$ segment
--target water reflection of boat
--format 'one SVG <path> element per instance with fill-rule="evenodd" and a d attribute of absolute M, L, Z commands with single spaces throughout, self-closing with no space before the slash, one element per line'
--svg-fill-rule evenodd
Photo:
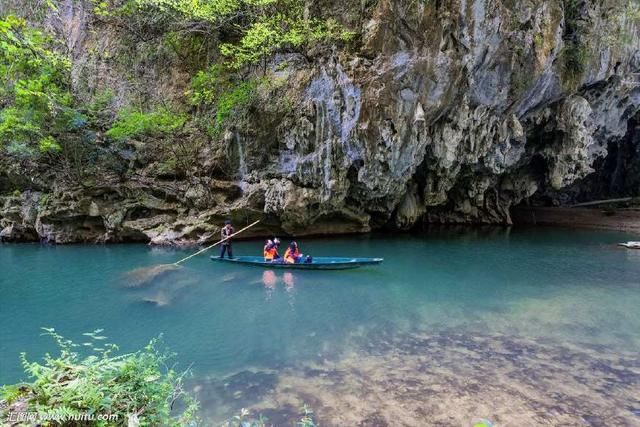
<path fill-rule="evenodd" d="M 617 245 L 625 247 L 629 249 L 640 249 L 640 241 L 629 241 L 624 243 L 620 243 Z"/>
<path fill-rule="evenodd" d="M 287 290 L 292 289 L 295 283 L 293 273 L 289 272 L 284 272 L 280 279 L 273 270 L 265 270 L 262 275 L 262 282 L 266 289 L 275 289 L 277 283 L 281 280 Z"/>
<path fill-rule="evenodd" d="M 289 295 L 289 304 L 293 307 L 294 303 L 293 294 L 295 282 L 294 273 L 288 271 L 282 272 L 282 277 L 278 277 L 275 271 L 271 270 L 265 270 L 262 275 L 262 281 L 266 294 L 266 299 L 267 301 L 271 300 L 273 294 L 276 288 L 277 283 L 281 281 L 283 283 L 285 292 Z"/>
<path fill-rule="evenodd" d="M 263 283 L 266 289 L 273 289 L 276 287 L 277 279 L 278 281 L 276 274 L 271 270 L 265 270 L 262 277 Z"/>
<path fill-rule="evenodd" d="M 233 258 L 222 258 L 212 255 L 211 259 L 216 261 L 272 268 L 305 269 L 314 270 L 329 270 L 350 269 L 368 265 L 376 265 L 382 263 L 383 258 L 359 258 L 337 257 L 313 257 L 312 262 L 306 263 L 289 263 L 270 261 L 265 261 L 263 257 L 259 256 L 240 256 Z"/>
<path fill-rule="evenodd" d="M 293 274 L 290 272 L 285 272 L 283 275 L 283 280 L 285 287 L 285 289 L 290 290 L 292 289 L 295 283 Z"/>

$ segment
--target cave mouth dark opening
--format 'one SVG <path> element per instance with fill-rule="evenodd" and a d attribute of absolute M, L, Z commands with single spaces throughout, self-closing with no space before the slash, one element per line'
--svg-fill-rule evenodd
<path fill-rule="evenodd" d="M 552 189 L 545 183 L 549 168 L 548 160 L 540 154 L 533 155 L 529 165 L 530 171 L 537 181 L 539 188 L 532 196 L 523 200 L 513 207 L 542 206 L 563 206 L 600 200 L 640 196 L 640 110 L 627 120 L 627 132 L 623 137 L 607 141 L 607 156 L 595 160 L 592 166 L 595 171 L 566 187 L 559 190 Z"/>

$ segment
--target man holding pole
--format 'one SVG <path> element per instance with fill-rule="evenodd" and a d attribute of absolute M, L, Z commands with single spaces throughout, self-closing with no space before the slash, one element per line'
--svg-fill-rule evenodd
<path fill-rule="evenodd" d="M 226 239 L 221 243 L 221 247 L 220 258 L 224 258 L 225 252 L 228 254 L 229 259 L 233 258 L 232 247 L 230 239 Z M 224 226 L 221 230 L 221 239 L 225 239 L 229 237 L 234 234 L 234 230 L 231 223 L 231 220 L 227 219 Z"/>

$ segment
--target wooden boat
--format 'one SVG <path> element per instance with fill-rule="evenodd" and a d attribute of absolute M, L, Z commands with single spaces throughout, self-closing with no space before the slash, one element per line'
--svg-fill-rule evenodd
<path fill-rule="evenodd" d="M 256 266 L 270 268 L 298 269 L 319 270 L 336 270 L 357 268 L 363 266 L 380 264 L 384 258 L 359 258 L 337 257 L 313 257 L 312 262 L 308 263 L 286 263 L 282 260 L 270 261 L 265 261 L 263 257 L 259 256 L 239 256 L 231 259 L 227 258 L 221 258 L 217 256 L 212 256 L 211 259 L 215 261 Z"/>
<path fill-rule="evenodd" d="M 640 241 L 629 241 L 625 243 L 620 243 L 617 245 L 625 247 L 629 249 L 640 249 Z"/>

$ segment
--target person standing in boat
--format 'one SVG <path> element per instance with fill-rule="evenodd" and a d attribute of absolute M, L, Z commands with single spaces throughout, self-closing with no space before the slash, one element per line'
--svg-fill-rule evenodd
<path fill-rule="evenodd" d="M 230 239 L 228 239 L 221 243 L 221 247 L 220 258 L 224 258 L 225 252 L 228 254 L 229 259 L 233 258 L 232 245 Z M 224 239 L 230 236 L 235 232 L 232 226 L 231 220 L 227 219 L 224 224 L 225 224 L 221 230 L 221 239 Z"/>

